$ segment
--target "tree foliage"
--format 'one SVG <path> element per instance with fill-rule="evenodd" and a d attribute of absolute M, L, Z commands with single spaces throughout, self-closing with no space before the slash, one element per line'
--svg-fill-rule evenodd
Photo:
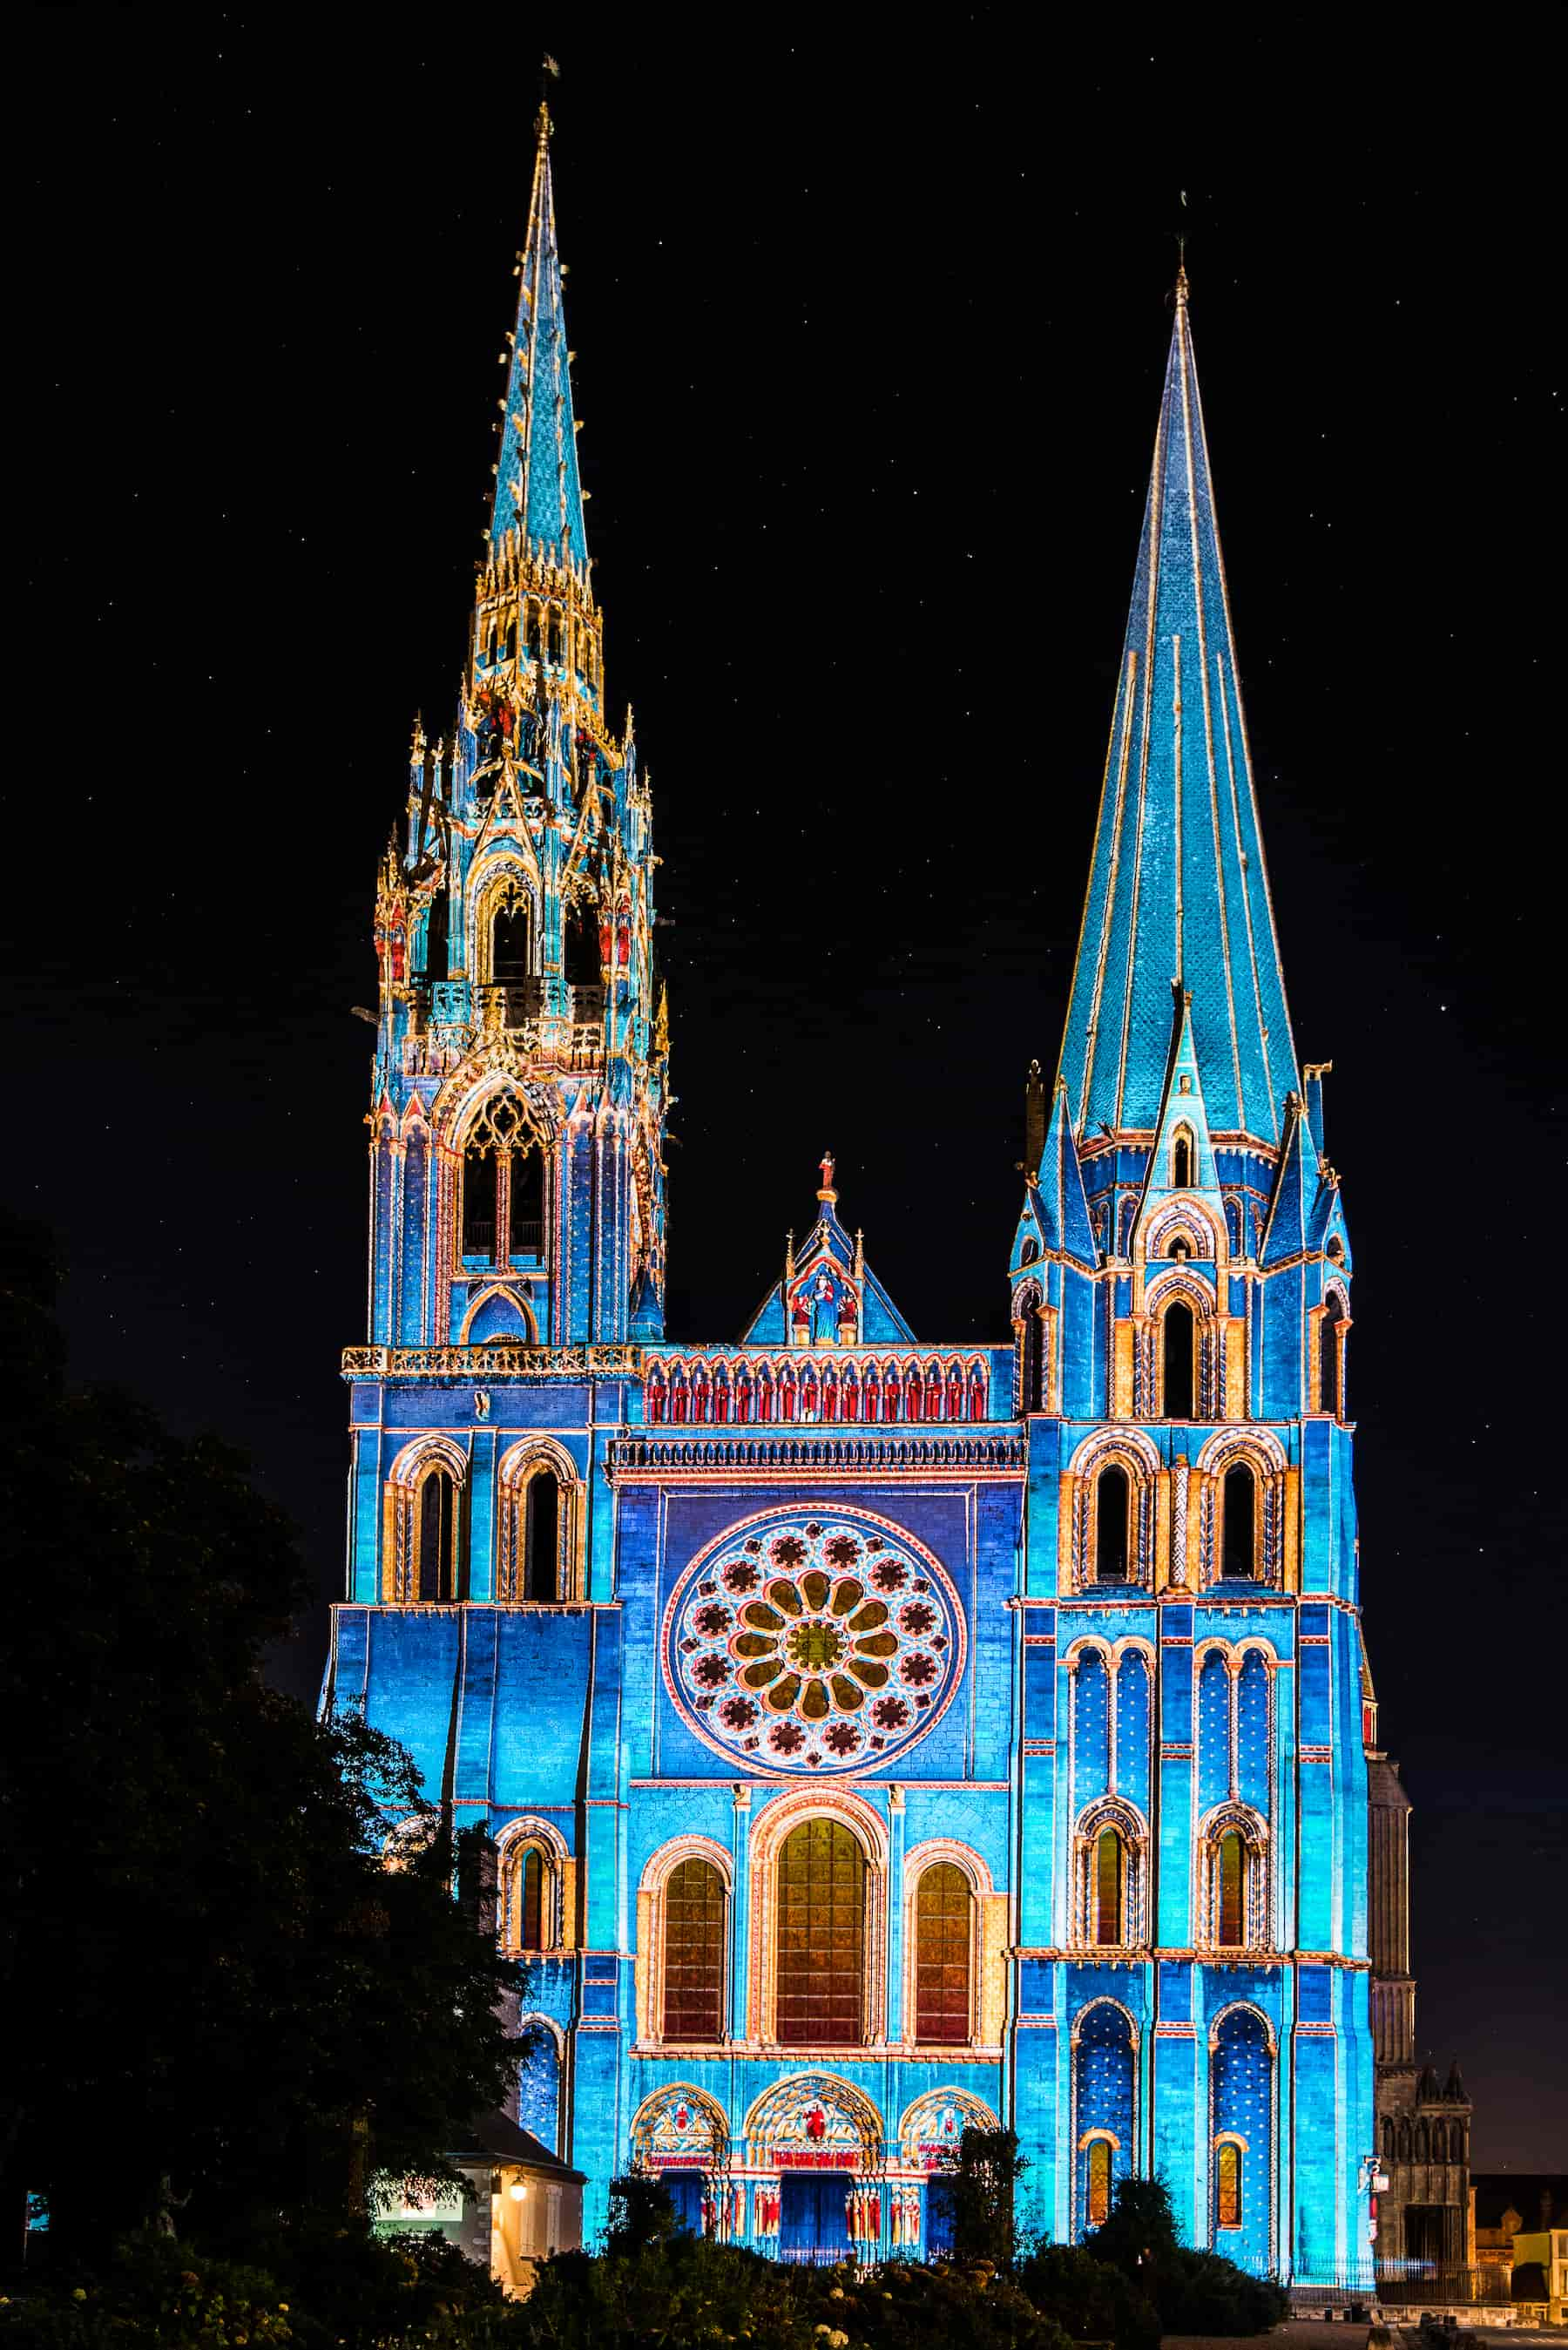
<path fill-rule="evenodd" d="M 947 2167 L 944 2182 L 951 2216 L 951 2248 L 954 2258 L 970 2261 L 987 2260 L 998 2267 L 1011 2267 L 1016 2253 L 1015 2207 L 1017 2184 L 1030 2166 L 1020 2154 L 1017 2134 L 1010 2128 L 988 2130 L 967 2126 Z"/>
<path fill-rule="evenodd" d="M 9 2215 L 26 2188 L 47 2195 L 55 2247 L 175 2212 L 182 2232 L 244 2228 L 255 2211 L 354 2210 L 371 2167 L 429 2176 L 471 2115 L 500 2102 L 515 2063 L 498 2010 L 523 1980 L 451 1895 L 462 1853 L 426 1804 L 410 1758 L 354 1716 L 321 1721 L 264 1682 L 262 1659 L 306 1594 L 290 1528 L 248 1482 L 244 1460 L 210 1435 L 184 1442 L 123 1393 L 72 1389 L 52 1308 L 57 1276 L 46 1235 L 13 1225 L 0 1234 L 0 1403 L 12 1440 L 0 1459 L 0 1517 L 12 1555 L 12 1597 L 0 1669 L 7 1759 L 0 1786 L 0 1861 L 6 1890 L 0 1991 L 11 2030 L 0 2129 Z M 398 1872 L 380 1865 L 386 1814 L 424 1812 L 431 1832 Z"/>

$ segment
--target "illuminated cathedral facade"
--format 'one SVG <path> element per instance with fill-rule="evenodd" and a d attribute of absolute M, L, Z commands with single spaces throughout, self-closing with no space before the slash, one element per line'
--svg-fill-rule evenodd
<path fill-rule="evenodd" d="M 1297 2281 L 1368 2274 L 1376 2065 L 1369 2014 L 1365 1684 L 1346 1371 L 1353 1263 L 1337 1177 L 1324 1154 L 1321 1069 L 1297 1064 L 1271 905 L 1181 281 L 1058 1076 L 1027 1088 L 1027 1165 L 1015 1233 L 996 1257 L 998 1344 L 918 1338 L 876 1275 L 824 1159 L 809 1231 L 733 1342 L 666 1336 L 664 1145 L 670 1045 L 658 969 L 653 796 L 629 720 L 612 726 L 578 469 L 546 119 L 542 121 L 514 330 L 506 339 L 493 512 L 459 708 L 440 741 L 416 734 L 405 817 L 381 865 L 375 910 L 379 992 L 370 1119 L 369 1342 L 347 1352 L 352 1435 L 348 1586 L 336 1612 L 327 1694 L 405 1742 L 459 1825 L 484 1822 L 498 1850 L 498 1932 L 530 1965 L 535 2039 L 514 2116 L 586 2175 L 590 2236 L 618 2172 L 659 2169 L 688 2223 L 787 2259 L 922 2255 L 944 2241 L 943 2163 L 966 2125 L 1012 2126 L 1029 2163 L 1022 2219 L 1063 2241 L 1095 2229 L 1124 2174 L 1160 2172 L 1189 2239 Z"/>

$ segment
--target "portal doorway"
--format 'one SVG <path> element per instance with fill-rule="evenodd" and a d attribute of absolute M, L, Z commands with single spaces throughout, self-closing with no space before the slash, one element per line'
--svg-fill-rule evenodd
<path fill-rule="evenodd" d="M 668 2168 L 661 2173 L 662 2182 L 670 2193 L 679 2230 L 700 2236 L 704 2233 L 705 2179 L 702 2171 L 696 2169 Z"/>
<path fill-rule="evenodd" d="M 850 2255 L 846 2202 L 846 2178 L 843 2173 L 801 2173 L 785 2171 L 781 2178 L 780 2253 L 781 2260 L 808 2265 L 829 2265 Z"/>

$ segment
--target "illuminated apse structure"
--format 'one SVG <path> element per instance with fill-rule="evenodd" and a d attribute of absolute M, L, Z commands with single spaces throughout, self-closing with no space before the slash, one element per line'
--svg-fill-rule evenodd
<path fill-rule="evenodd" d="M 1323 1128 L 1323 1069 L 1297 1064 L 1268 885 L 1181 280 L 1059 1074 L 1027 1084 L 1028 1154 L 1015 1233 L 996 1264 L 998 1346 L 919 1340 L 875 1274 L 823 1159 L 811 1228 L 737 1341 L 666 1338 L 664 1147 L 671 1036 L 655 958 L 654 807 L 632 727 L 611 728 L 578 471 L 547 118 L 542 119 L 514 332 L 508 336 L 492 520 L 459 706 L 441 740 L 415 736 L 405 821 L 381 863 L 375 912 L 380 988 L 370 1115 L 370 1341 L 347 1352 L 353 1441 L 348 1582 L 336 1614 L 327 1694 L 406 1742 L 459 1823 L 485 1822 L 498 1846 L 498 1930 L 531 1964 L 540 2042 L 512 2114 L 587 2176 L 586 2229 L 601 2225 L 610 2178 L 638 2163 L 667 2176 L 685 2222 L 797 2260 L 940 2249 L 947 2223 L 940 2168 L 966 2126 L 1011 2125 L 1029 2161 L 1024 2219 L 1068 2241 L 1096 2226 L 1123 2175 L 1160 2171 L 1189 2240 L 1299 2281 L 1369 2279 L 1377 2131 L 1366 1755 L 1376 1741 L 1363 1651 L 1346 1378 L 1353 1251 Z"/>

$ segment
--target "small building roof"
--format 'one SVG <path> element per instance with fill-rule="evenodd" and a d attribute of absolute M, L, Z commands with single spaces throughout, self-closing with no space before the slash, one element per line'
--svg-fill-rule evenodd
<path fill-rule="evenodd" d="M 530 2132 L 496 2109 L 472 2118 L 461 2144 L 448 2149 L 448 2158 L 455 2163 L 475 2161 L 519 2167 L 545 2175 L 560 2183 L 586 2184 L 587 2175 L 564 2162 Z"/>

